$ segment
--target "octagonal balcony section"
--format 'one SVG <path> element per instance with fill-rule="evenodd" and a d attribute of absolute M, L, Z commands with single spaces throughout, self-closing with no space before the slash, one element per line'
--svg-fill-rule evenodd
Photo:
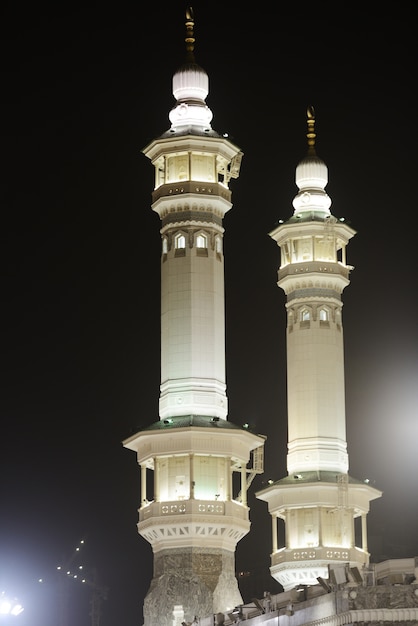
<path fill-rule="evenodd" d="M 139 509 L 138 531 L 152 546 L 154 553 L 166 548 L 197 547 L 206 547 L 235 551 L 236 545 L 250 531 L 249 508 L 236 501 L 226 501 L 182 500 L 163 502 L 151 502 Z"/>

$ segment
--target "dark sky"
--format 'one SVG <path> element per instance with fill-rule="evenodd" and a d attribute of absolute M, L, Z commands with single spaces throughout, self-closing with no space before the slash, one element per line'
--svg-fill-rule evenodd
<path fill-rule="evenodd" d="M 2 80 L 1 275 L 2 301 L 0 587 L 20 597 L 27 607 L 19 620 L 21 626 L 56 626 L 59 601 L 56 566 L 69 557 L 82 538 L 85 570 L 110 589 L 100 626 L 141 626 L 143 601 L 152 573 L 151 549 L 136 531 L 140 476 L 134 454 L 120 444 L 133 430 L 157 421 L 160 374 L 159 328 L 160 220 L 150 207 L 154 175 L 152 165 L 140 150 L 169 127 L 172 75 L 184 58 L 184 3 L 140 3 L 42 2 L 4 3 L 1 12 Z M 298 3 L 277 13 L 241 2 L 194 4 L 197 61 L 209 74 L 213 129 L 227 133 L 244 152 L 240 178 L 231 183 L 233 207 L 225 219 L 227 389 L 231 422 L 250 422 L 267 437 L 265 474 L 254 481 L 250 498 L 252 531 L 237 547 L 238 568 L 268 570 L 271 522 L 265 504 L 253 496 L 266 479 L 286 476 L 286 417 L 285 295 L 276 285 L 279 249 L 268 235 L 277 221 L 291 216 L 296 164 L 306 153 L 306 106 L 316 107 L 317 152 L 328 164 L 332 214 L 345 218 L 358 233 L 348 246 L 348 262 L 355 267 L 343 296 L 346 370 L 347 435 L 351 475 L 370 479 L 383 493 L 369 513 L 369 546 L 373 559 L 418 556 L 418 374 L 416 192 L 415 20 L 410 7 L 368 15 L 353 5 Z M 90 626 L 87 590 L 75 581 L 69 595 L 70 616 L 78 626 Z"/>

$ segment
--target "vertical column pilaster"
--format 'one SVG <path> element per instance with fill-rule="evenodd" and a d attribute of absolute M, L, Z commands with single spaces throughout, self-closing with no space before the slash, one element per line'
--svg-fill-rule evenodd
<path fill-rule="evenodd" d="M 141 464 L 141 506 L 144 506 L 147 502 L 146 480 L 147 474 L 147 468 L 145 464 Z"/>

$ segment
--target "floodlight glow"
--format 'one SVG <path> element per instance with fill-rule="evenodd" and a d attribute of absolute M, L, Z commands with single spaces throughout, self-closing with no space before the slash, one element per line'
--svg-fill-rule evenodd
<path fill-rule="evenodd" d="M 11 609 L 11 603 L 6 599 L 2 599 L 0 605 L 0 614 L 9 614 Z"/>
<path fill-rule="evenodd" d="M 10 613 L 13 615 L 19 615 L 24 610 L 21 604 L 14 604 L 16 605 L 12 606 Z"/>
<path fill-rule="evenodd" d="M 7 597 L 3 591 L 0 597 L 0 615 L 18 615 L 24 611 L 23 606 L 15 599 L 12 600 Z"/>

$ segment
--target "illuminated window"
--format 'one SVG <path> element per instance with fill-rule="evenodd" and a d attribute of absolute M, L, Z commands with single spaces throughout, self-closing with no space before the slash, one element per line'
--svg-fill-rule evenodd
<path fill-rule="evenodd" d="M 304 309 L 301 311 L 301 315 L 300 318 L 302 322 L 305 322 L 310 320 L 310 313 L 308 309 Z"/>
<path fill-rule="evenodd" d="M 185 249 L 186 245 L 186 240 L 184 235 L 182 234 L 178 234 L 175 238 L 175 248 L 178 249 Z"/>
<path fill-rule="evenodd" d="M 206 235 L 200 234 L 196 236 L 196 247 L 199 248 L 207 248 L 207 239 Z"/>
<path fill-rule="evenodd" d="M 327 309 L 320 309 L 319 313 L 319 317 L 320 321 L 329 321 L 329 313 Z"/>

